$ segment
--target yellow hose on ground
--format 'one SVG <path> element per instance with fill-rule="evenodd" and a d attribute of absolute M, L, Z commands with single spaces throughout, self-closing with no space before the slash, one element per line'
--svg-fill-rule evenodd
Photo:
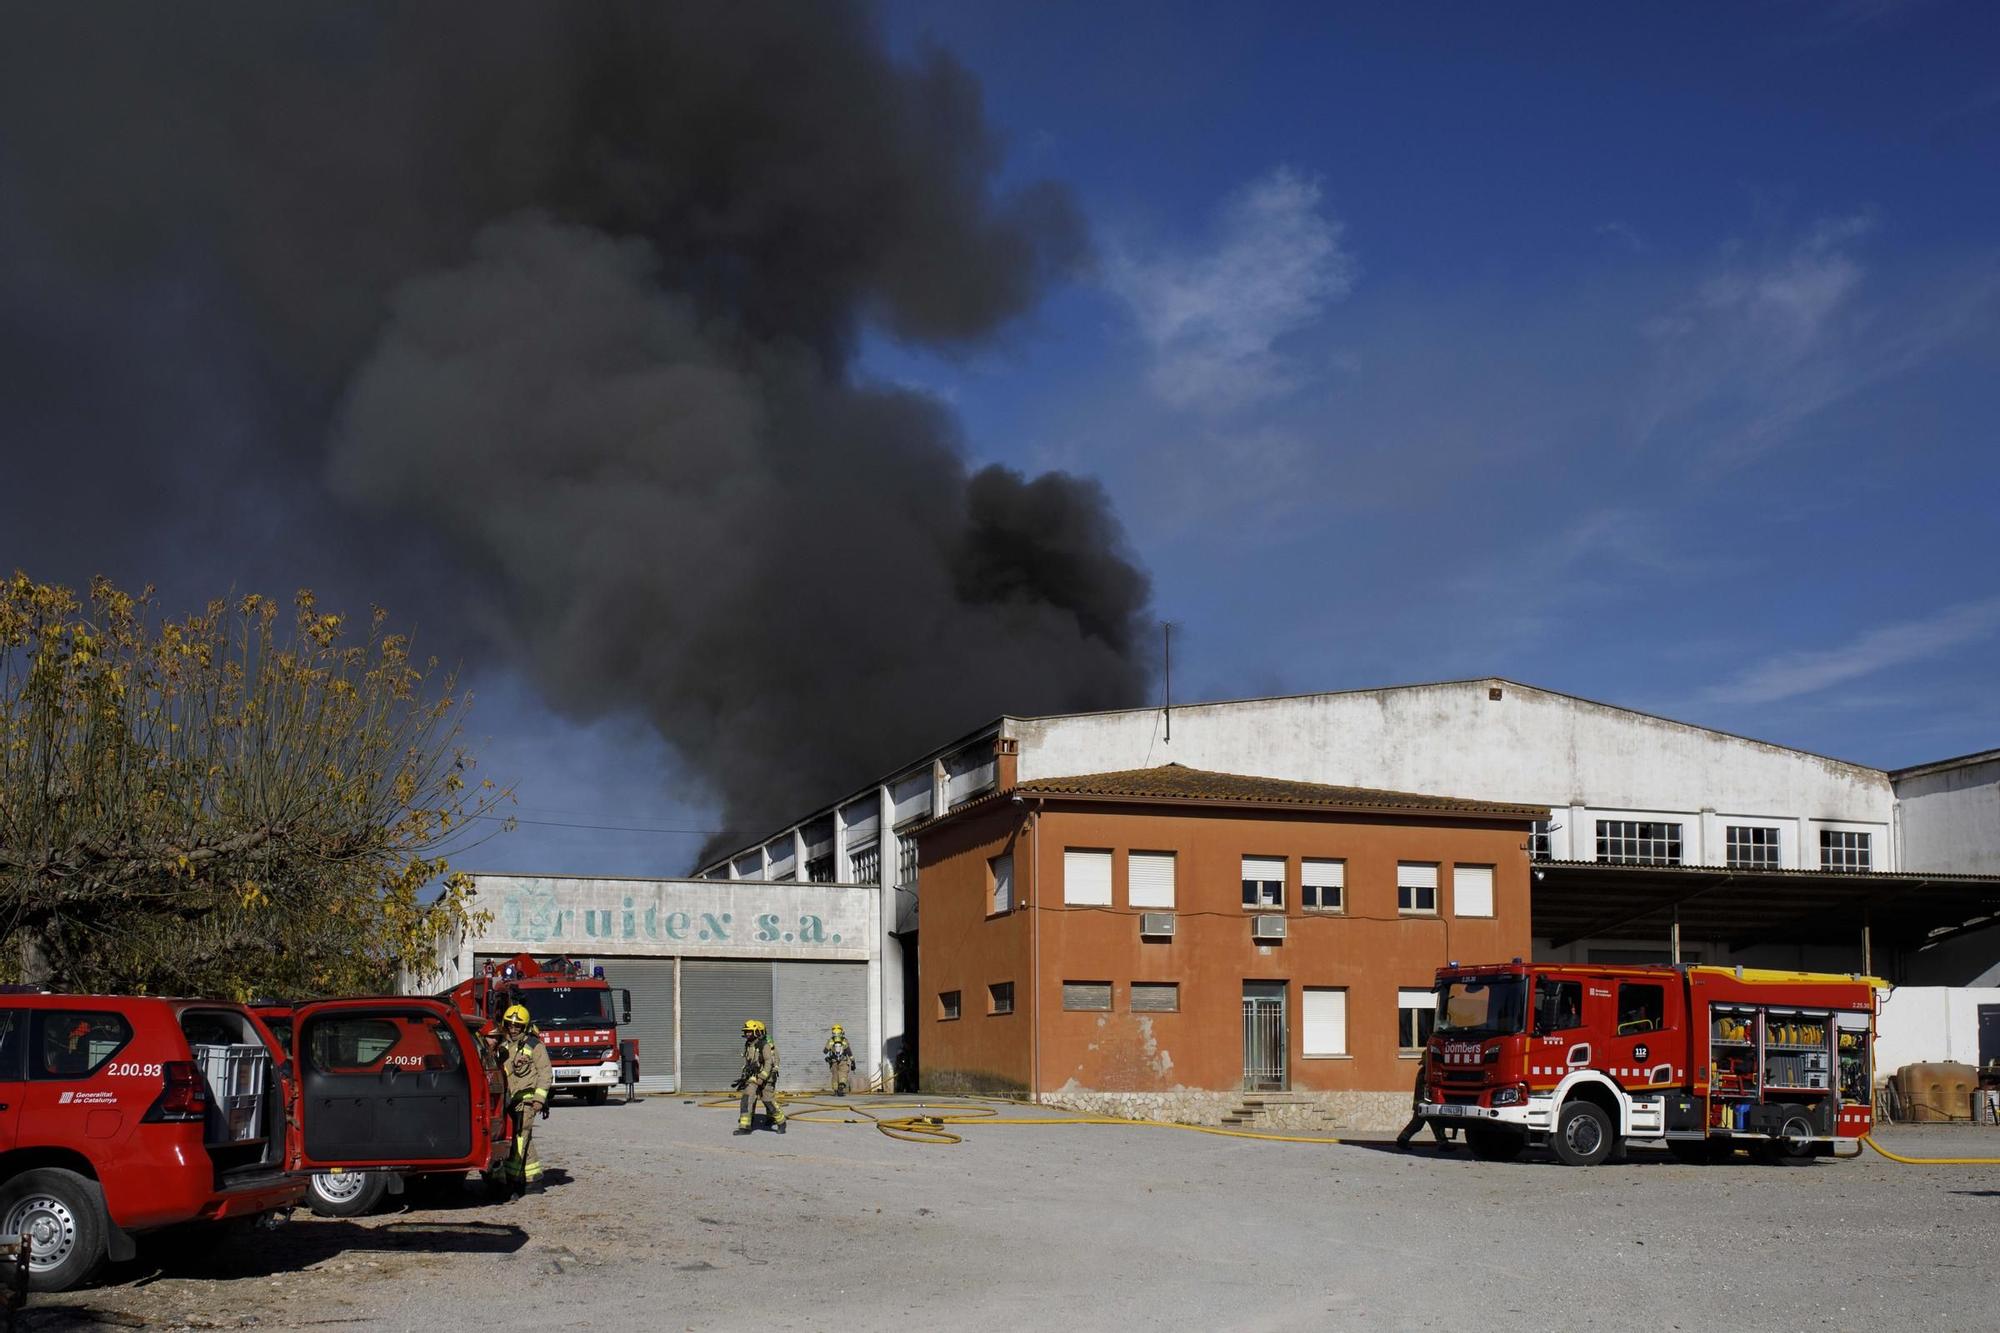
<path fill-rule="evenodd" d="M 1154 1120 L 1095 1115 L 1001 1117 L 996 1107 L 1028 1104 L 999 1098 L 965 1099 L 990 1105 L 954 1103 L 948 1111 L 924 1101 L 875 1102 L 865 1106 L 853 1103 L 824 1101 L 808 1095 L 780 1092 L 777 1099 L 786 1109 L 786 1122 L 872 1124 L 883 1134 L 899 1141 L 946 1146 L 963 1142 L 963 1137 L 946 1126 L 972 1124 L 1016 1126 L 1061 1125 L 1099 1125 L 1174 1129 L 1249 1140 L 1327 1145 L 1338 1145 L 1343 1141 L 1333 1137 L 1276 1134 Z M 734 1108 L 740 1104 L 734 1099 L 720 1098 L 699 1103 L 706 1108 Z M 914 1114 L 884 1117 L 877 1111 L 906 1111 Z"/>
<path fill-rule="evenodd" d="M 2000 1157 L 1955 1157 L 1943 1158 L 1903 1156 L 1889 1151 L 1877 1143 L 1871 1135 L 1863 1135 L 1860 1141 L 1884 1157 L 1901 1164 L 1920 1165 L 2000 1165 Z"/>

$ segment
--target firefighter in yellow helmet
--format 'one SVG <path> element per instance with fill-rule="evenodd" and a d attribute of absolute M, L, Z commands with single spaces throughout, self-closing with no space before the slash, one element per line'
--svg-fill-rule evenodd
<path fill-rule="evenodd" d="M 763 1021 L 752 1019 L 743 1024 L 744 1062 L 742 1074 L 733 1086 L 742 1092 L 737 1135 L 750 1134 L 753 1126 L 753 1105 L 761 1098 L 770 1127 L 782 1135 L 786 1129 L 785 1117 L 776 1100 L 775 1089 L 779 1073 L 779 1052 Z"/>
<path fill-rule="evenodd" d="M 843 1026 L 837 1023 L 832 1025 L 830 1035 L 823 1048 L 823 1056 L 829 1068 L 829 1074 L 835 1095 L 843 1097 L 847 1094 L 854 1067 L 854 1057 L 852 1048 L 844 1034 Z"/>
<path fill-rule="evenodd" d="M 552 1063 L 546 1047 L 524 1006 L 516 1003 L 503 1011 L 501 1031 L 494 1049 L 505 1083 L 506 1101 L 513 1120 L 513 1147 L 501 1170 L 512 1195 L 541 1192 L 542 1167 L 533 1149 L 533 1126 L 537 1115 L 545 1116 L 553 1081 Z"/>

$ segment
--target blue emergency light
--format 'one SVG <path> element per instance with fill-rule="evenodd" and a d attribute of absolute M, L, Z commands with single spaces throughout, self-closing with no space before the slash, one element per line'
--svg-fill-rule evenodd
<path fill-rule="evenodd" d="M 594 979 L 605 979 L 605 971 L 603 965 L 598 965 L 593 968 L 592 975 Z"/>

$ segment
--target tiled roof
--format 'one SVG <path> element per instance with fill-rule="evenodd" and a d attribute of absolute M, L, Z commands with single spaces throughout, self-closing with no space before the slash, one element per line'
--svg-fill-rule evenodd
<path fill-rule="evenodd" d="M 1020 784 L 1015 791 L 1023 795 L 1097 797 L 1133 800 L 1157 799 L 1168 801 L 1403 812 L 1534 820 L 1548 817 L 1547 807 L 1305 782 L 1193 769 L 1175 763 L 1151 768 L 1066 777 L 1046 778 Z"/>

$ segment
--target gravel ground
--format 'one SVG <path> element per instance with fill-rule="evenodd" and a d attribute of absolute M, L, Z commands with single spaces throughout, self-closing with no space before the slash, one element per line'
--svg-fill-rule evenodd
<path fill-rule="evenodd" d="M 1508 1166 L 1369 1145 L 1272 1144 L 1148 1128 L 970 1126 L 956 1147 L 898 1144 L 865 1124 L 797 1124 L 787 1136 L 731 1137 L 732 1115 L 666 1097 L 624 1107 L 559 1109 L 540 1134 L 552 1184 L 541 1198 L 497 1206 L 458 1189 L 412 1194 L 400 1212 L 350 1223 L 304 1215 L 275 1231 L 207 1231 L 156 1238 L 86 1291 L 33 1298 L 20 1327 L 534 1329 L 575 1321 L 606 1329 L 825 1328 L 864 1322 L 911 1328 L 1479 1328 L 1984 1329 L 2000 1328 L 2000 1167 L 1908 1168 L 1869 1154 L 1857 1162 L 1689 1167 L 1644 1148 L 1623 1165 L 1577 1170 L 1530 1158 Z M 2000 1156 L 2000 1131 L 1900 1128 L 1879 1136 L 1890 1149 L 1914 1154 Z"/>

